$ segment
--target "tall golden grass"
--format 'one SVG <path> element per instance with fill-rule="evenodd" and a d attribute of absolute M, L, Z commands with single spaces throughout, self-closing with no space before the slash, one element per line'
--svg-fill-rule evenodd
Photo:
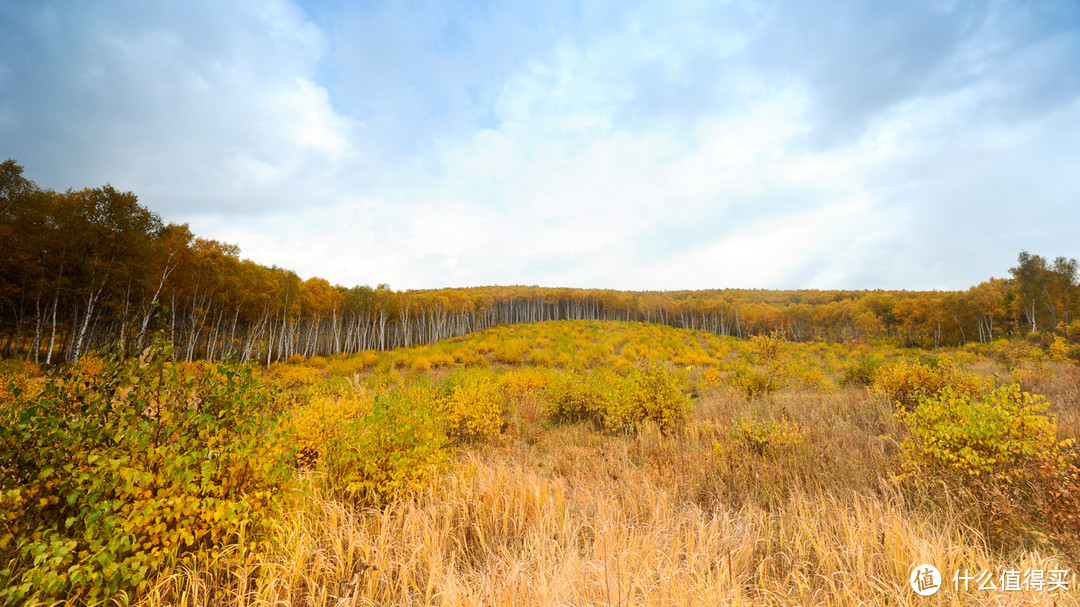
<path fill-rule="evenodd" d="M 752 401 L 722 390 L 707 392 L 696 406 L 692 424 L 669 436 L 647 427 L 633 436 L 607 436 L 586 425 L 542 427 L 539 421 L 522 421 L 495 443 L 456 450 L 449 475 L 424 493 L 377 510 L 352 508 L 319 492 L 317 478 L 278 525 L 266 547 L 240 546 L 217 560 L 163 575 L 140 603 L 145 606 L 372 605 L 1080 605 L 1075 563 L 1050 547 L 992 545 L 970 514 L 970 496 L 906 485 L 894 479 L 901 455 L 889 435 L 900 431 L 889 406 L 860 389 L 830 393 L 790 392 Z M 951 573 L 965 569 L 971 572 L 1037 569 L 1071 569 L 1070 592 L 952 592 Z M 801 444 L 758 454 L 726 431 L 740 417 L 788 420 L 800 428 Z M 907 584 L 912 566 L 933 563 L 944 575 L 943 591 L 930 598 L 918 597 Z"/>

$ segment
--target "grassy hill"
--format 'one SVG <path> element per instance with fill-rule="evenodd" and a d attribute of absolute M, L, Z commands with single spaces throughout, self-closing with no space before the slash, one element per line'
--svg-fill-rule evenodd
<path fill-rule="evenodd" d="M 66 435 L 42 428 L 97 428 L 50 448 L 50 457 L 23 458 L 4 467 L 6 585 L 64 578 L 50 586 L 29 586 L 20 601 L 116 596 L 122 591 L 143 604 L 477 605 L 701 605 L 914 604 L 921 602 L 907 583 L 914 565 L 935 564 L 951 593 L 953 572 L 1066 571 L 1071 575 L 1069 590 L 961 591 L 938 601 L 947 604 L 1075 604 L 1080 594 L 1074 574 L 1080 564 L 1080 487 L 1074 438 L 1080 437 L 1080 375 L 1075 364 L 1040 344 L 1013 340 L 930 352 L 865 343 L 793 343 L 776 334 L 746 340 L 635 322 L 559 321 L 505 326 L 416 348 L 294 360 L 265 368 L 168 362 L 168 345 L 133 362 L 91 357 L 52 377 L 9 363 L 3 403 L 5 454 Z M 115 520 L 122 532 L 99 530 L 97 520 Z M 86 515 L 104 500 L 109 504 L 94 521 Z M 140 461 L 139 448 L 162 457 Z"/>

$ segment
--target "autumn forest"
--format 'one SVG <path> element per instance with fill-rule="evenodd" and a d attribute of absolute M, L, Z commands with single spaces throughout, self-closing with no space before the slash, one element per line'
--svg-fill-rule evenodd
<path fill-rule="evenodd" d="M 0 166 L 0 606 L 189 607 L 449 605 L 1080 605 L 1080 289 L 1077 260 L 1020 252 L 1014 268 L 964 291 L 766 290 L 628 291 L 504 286 L 394 291 L 388 285 L 345 287 L 243 259 L 237 246 L 200 238 L 185 225 L 167 222 L 113 186 L 59 192 L 40 188 L 10 159 Z"/>
<path fill-rule="evenodd" d="M 198 237 L 184 224 L 167 223 L 139 203 L 135 194 L 108 186 L 61 192 L 42 189 L 24 175 L 22 166 L 9 159 L 0 168 L 0 259 L 0 355 L 47 364 L 77 359 L 90 350 L 112 347 L 128 353 L 140 352 L 153 332 L 164 329 L 176 346 L 176 358 L 271 362 L 299 355 L 306 357 L 425 344 L 507 323 L 570 319 L 641 321 L 735 337 L 781 332 L 793 341 L 886 339 L 902 345 L 934 347 L 988 341 L 1042 331 L 1058 331 L 1080 340 L 1075 316 L 1080 300 L 1076 259 L 1047 258 L 1022 251 L 1008 278 L 991 278 L 964 291 L 792 291 L 725 289 L 701 291 L 636 292 L 511 286 L 395 291 L 386 285 L 342 287 L 317 277 L 302 281 L 293 271 L 242 259 L 236 246 Z"/>

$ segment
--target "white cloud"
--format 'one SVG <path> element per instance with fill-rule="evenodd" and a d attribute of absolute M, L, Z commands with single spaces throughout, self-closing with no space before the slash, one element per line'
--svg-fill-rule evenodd
<path fill-rule="evenodd" d="M 1062 5 L 896 6 L 853 1 L 824 7 L 818 3 L 532 3 L 466 7 L 429 2 L 340 6 L 253 1 L 236 3 L 6 5 L 0 40 L 0 134 L 34 179 L 56 188 L 111 183 L 134 191 L 168 220 L 189 221 L 197 234 L 240 244 L 244 256 L 344 284 L 389 282 L 394 288 L 517 283 L 645 289 L 734 286 L 960 288 L 1004 271 L 1020 248 L 1074 257 L 1078 186 L 1069 173 L 1080 152 L 1080 78 L 1070 62 L 1080 47 L 1080 30 Z"/>

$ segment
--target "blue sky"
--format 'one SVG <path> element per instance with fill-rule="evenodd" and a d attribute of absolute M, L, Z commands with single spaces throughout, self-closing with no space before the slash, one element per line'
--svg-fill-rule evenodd
<path fill-rule="evenodd" d="M 959 289 L 1007 272 L 1021 249 L 1052 257 L 1080 257 L 1080 5 L 1075 2 L 738 2 L 518 2 L 62 1 L 0 2 L 0 158 L 15 157 L 41 186 L 60 189 L 111 184 L 134 193 L 167 221 L 190 223 L 195 234 L 240 245 L 244 257 L 346 285 L 388 283 L 396 289 L 501 284 L 648 289 L 745 287 Z"/>

